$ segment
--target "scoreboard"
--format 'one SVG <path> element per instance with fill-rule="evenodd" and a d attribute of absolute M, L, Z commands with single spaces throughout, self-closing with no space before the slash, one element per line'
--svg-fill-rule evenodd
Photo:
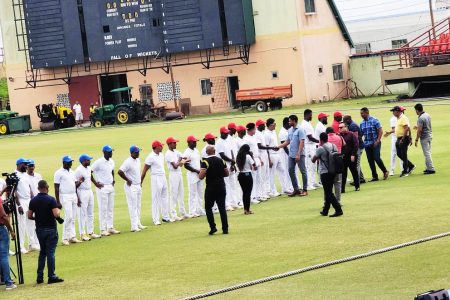
<path fill-rule="evenodd" d="M 247 45 L 255 42 L 252 0 L 23 0 L 31 65 L 34 69 L 52 67 L 152 56 L 215 48 L 220 48 L 226 45 Z"/>

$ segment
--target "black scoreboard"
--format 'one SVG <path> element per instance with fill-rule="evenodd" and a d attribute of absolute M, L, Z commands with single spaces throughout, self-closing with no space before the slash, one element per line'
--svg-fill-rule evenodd
<path fill-rule="evenodd" d="M 161 55 L 222 47 L 226 45 L 248 45 L 255 42 L 252 0 L 23 0 L 29 47 L 31 65 L 35 69 L 132 58 Z"/>

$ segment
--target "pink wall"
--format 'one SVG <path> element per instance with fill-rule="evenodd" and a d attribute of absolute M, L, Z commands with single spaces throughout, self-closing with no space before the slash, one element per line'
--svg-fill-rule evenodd
<path fill-rule="evenodd" d="M 99 90 L 97 76 L 92 76 L 77 77 L 73 78 L 72 82 L 69 86 L 69 96 L 72 108 L 76 101 L 79 102 L 82 108 L 83 116 L 84 121 L 89 119 L 89 108 L 91 103 L 99 102 Z"/>

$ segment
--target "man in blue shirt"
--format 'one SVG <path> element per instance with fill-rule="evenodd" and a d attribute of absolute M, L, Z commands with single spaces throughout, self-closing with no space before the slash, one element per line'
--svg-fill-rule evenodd
<path fill-rule="evenodd" d="M 361 109 L 360 113 L 363 120 L 360 125 L 360 128 L 363 134 L 364 138 L 364 148 L 365 148 L 368 161 L 372 174 L 372 178 L 369 182 L 379 181 L 378 176 L 375 164 L 375 162 L 382 171 L 384 176 L 384 180 L 388 179 L 389 174 L 380 156 L 381 142 L 383 131 L 379 120 L 369 115 L 369 108 L 365 107 Z"/>
<path fill-rule="evenodd" d="M 278 147 L 280 148 L 284 148 L 289 146 L 289 158 L 288 163 L 289 169 L 289 173 L 294 190 L 294 192 L 288 196 L 293 197 L 297 195 L 302 196 L 307 196 L 307 174 L 306 163 L 305 148 L 304 150 L 306 136 L 305 131 L 298 126 L 298 117 L 295 115 L 291 115 L 289 118 L 289 123 L 291 127 L 288 131 L 288 140 Z M 299 189 L 298 181 L 296 176 L 295 169 L 296 163 L 299 168 L 302 175 L 303 186 L 303 190 Z"/>
<path fill-rule="evenodd" d="M 37 280 L 37 284 L 43 283 L 43 278 L 45 263 L 46 258 L 47 260 L 48 276 L 48 284 L 59 283 L 64 281 L 64 280 L 55 275 L 55 252 L 58 240 L 58 236 L 56 220 L 61 223 L 64 221 L 60 217 L 60 210 L 55 199 L 47 194 L 49 187 L 46 181 L 40 180 L 38 186 L 39 194 L 33 198 L 30 202 L 28 213 L 28 219 L 35 220 L 36 228 L 36 232 L 40 246 L 40 252 L 38 261 Z"/>

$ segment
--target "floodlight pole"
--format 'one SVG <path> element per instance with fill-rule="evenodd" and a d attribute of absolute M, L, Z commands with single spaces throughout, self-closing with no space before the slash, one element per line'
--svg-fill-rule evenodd
<path fill-rule="evenodd" d="M 433 38 L 436 39 L 435 23 L 434 16 L 432 1 L 433 0 L 429 0 L 429 5 L 431 21 L 432 26 Z"/>
<path fill-rule="evenodd" d="M 169 70 L 171 78 L 172 87 L 173 99 L 176 113 L 177 112 L 179 111 L 176 96 L 176 90 L 174 78 L 172 66 L 172 64 L 173 63 L 169 62 Z"/>

